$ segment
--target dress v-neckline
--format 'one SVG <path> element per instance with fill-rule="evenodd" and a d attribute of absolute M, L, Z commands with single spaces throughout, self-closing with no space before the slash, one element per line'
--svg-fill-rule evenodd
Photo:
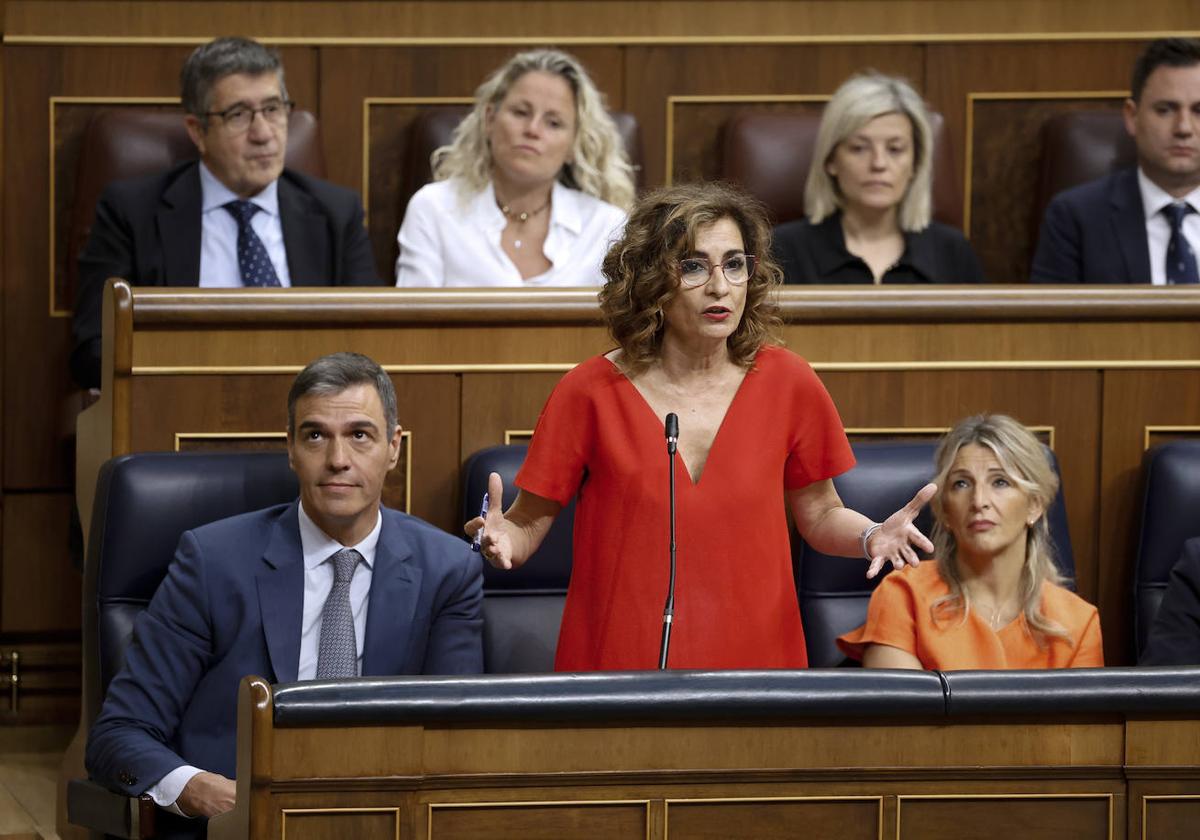
<path fill-rule="evenodd" d="M 679 461 L 682 465 L 690 486 L 698 488 L 700 483 L 709 472 L 709 467 L 718 443 L 722 437 L 729 417 L 734 407 L 738 402 L 746 383 L 757 364 L 757 352 L 754 361 L 746 371 L 732 397 L 726 407 L 708 450 L 704 469 L 699 480 L 694 479 L 692 472 L 682 452 L 678 451 Z M 630 389 L 653 420 L 656 426 L 662 428 L 664 421 L 660 418 L 645 396 L 613 360 L 605 354 L 603 358 L 609 363 L 624 385 Z"/>

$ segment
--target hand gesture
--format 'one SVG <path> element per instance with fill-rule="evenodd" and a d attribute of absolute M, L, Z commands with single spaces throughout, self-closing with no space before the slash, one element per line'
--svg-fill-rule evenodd
<path fill-rule="evenodd" d="M 510 524 L 504 516 L 502 508 L 503 482 L 499 473 L 491 472 L 488 479 L 488 506 L 485 514 L 476 517 L 465 523 L 464 529 L 468 536 L 479 543 L 479 550 L 485 560 L 496 568 L 505 569 L 513 569 L 513 543 Z"/>
<path fill-rule="evenodd" d="M 934 547 L 930 540 L 912 524 L 921 510 L 936 493 L 938 485 L 930 483 L 920 489 L 910 502 L 887 518 L 869 538 L 866 546 L 870 563 L 866 575 L 869 580 L 877 575 L 886 563 L 890 562 L 896 570 L 907 565 L 917 566 L 920 560 L 913 546 L 925 552 L 932 552 Z"/>

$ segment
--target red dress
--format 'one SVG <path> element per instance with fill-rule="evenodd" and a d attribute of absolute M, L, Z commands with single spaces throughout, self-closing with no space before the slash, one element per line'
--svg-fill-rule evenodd
<path fill-rule="evenodd" d="M 676 457 L 677 511 L 677 568 L 676 607 L 668 666 L 675 668 L 799 668 L 808 665 L 792 570 L 784 492 L 841 474 L 855 463 L 837 411 L 819 379 L 804 360 L 783 348 L 763 347 L 735 395 L 713 443 L 699 483 L 694 485 L 681 458 Z M 542 410 L 525 462 L 515 481 L 520 488 L 566 505 L 578 493 L 574 532 L 573 566 L 556 656 L 558 671 L 657 668 L 664 602 L 668 585 L 668 457 L 662 423 L 634 385 L 602 355 L 585 361 L 561 379 Z"/>

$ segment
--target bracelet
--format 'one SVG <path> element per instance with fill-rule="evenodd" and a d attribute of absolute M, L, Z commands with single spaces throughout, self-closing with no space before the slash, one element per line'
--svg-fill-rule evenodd
<path fill-rule="evenodd" d="M 873 523 L 863 530 L 859 536 L 862 556 L 867 560 L 871 560 L 868 550 L 868 540 L 882 527 L 882 523 Z"/>

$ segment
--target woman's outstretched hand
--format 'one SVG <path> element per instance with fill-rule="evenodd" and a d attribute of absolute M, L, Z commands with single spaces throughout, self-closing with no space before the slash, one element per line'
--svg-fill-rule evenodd
<path fill-rule="evenodd" d="M 463 525 L 465 532 L 475 541 L 479 543 L 479 550 L 486 561 L 496 568 L 505 569 L 513 569 L 513 544 L 511 526 L 502 511 L 503 487 L 502 477 L 497 473 L 491 472 L 488 479 L 488 506 L 485 514 L 472 519 Z"/>
<path fill-rule="evenodd" d="M 916 549 L 929 553 L 933 551 L 933 544 L 913 523 L 922 509 L 937 492 L 937 484 L 929 483 L 919 490 L 910 502 L 887 518 L 869 538 L 866 547 L 870 562 L 867 572 L 867 578 L 874 578 L 889 561 L 898 570 L 906 565 L 917 566 L 920 561 Z"/>

